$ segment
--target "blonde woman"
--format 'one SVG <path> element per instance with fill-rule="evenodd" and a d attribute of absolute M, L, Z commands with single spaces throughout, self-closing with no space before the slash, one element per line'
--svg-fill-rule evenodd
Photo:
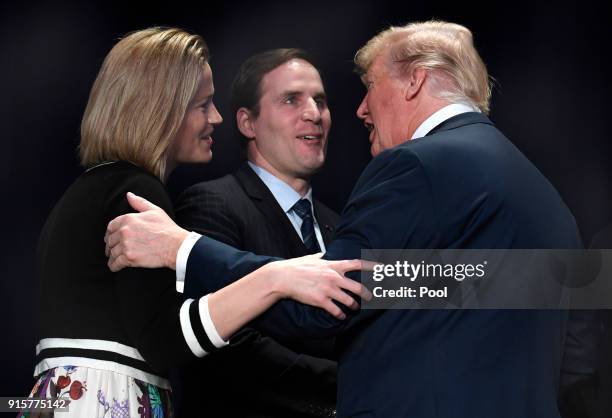
<path fill-rule="evenodd" d="M 344 315 L 331 300 L 335 300 L 353 309 L 358 305 L 342 289 L 365 296 L 360 285 L 344 277 L 344 272 L 360 268 L 359 261 L 328 262 L 311 257 L 271 263 L 224 289 L 196 300 L 185 300 L 176 290 L 175 273 L 168 269 L 126 269 L 114 273 L 108 268 L 103 237 L 108 221 L 131 210 L 125 197 L 128 191 L 146 198 L 172 215 L 172 206 L 163 184 L 172 170 L 180 163 L 207 163 L 211 158 L 212 130 L 223 121 L 213 102 L 214 88 L 207 47 L 200 37 L 178 29 L 151 28 L 130 34 L 117 43 L 107 56 L 93 86 L 82 122 L 80 150 L 81 162 L 87 169 L 66 192 L 51 213 L 42 231 L 37 256 L 40 285 L 40 340 L 38 345 L 35 374 L 39 378 L 30 396 L 70 399 L 69 416 L 89 417 L 172 416 L 169 384 L 163 373 L 169 366 L 211 353 L 225 345 L 228 338 L 242 326 L 282 298 L 290 298 L 325 309 L 337 317 Z"/>

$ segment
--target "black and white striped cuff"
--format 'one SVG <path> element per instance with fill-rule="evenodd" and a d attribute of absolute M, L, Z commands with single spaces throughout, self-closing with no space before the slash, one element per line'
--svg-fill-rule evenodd
<path fill-rule="evenodd" d="M 182 332 L 188 346 L 195 356 L 202 357 L 228 344 L 218 333 L 211 319 L 208 304 L 208 294 L 198 300 L 188 299 L 182 305 L 179 313 Z"/>

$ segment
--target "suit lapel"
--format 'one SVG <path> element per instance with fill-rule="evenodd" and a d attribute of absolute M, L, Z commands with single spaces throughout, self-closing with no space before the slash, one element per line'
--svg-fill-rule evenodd
<path fill-rule="evenodd" d="M 266 219 L 268 223 L 276 233 L 275 236 L 287 244 L 293 257 L 298 256 L 307 255 L 308 251 L 283 210 L 278 203 L 273 195 L 267 187 L 252 169 L 245 163 L 234 174 L 239 184 L 252 201 L 254 205 Z"/>
<path fill-rule="evenodd" d="M 320 207 L 320 203 L 315 199 L 313 199 L 313 203 L 315 215 L 322 235 L 323 241 L 326 247 L 328 247 L 332 240 L 334 235 L 334 228 L 329 220 L 325 218 L 322 211 Z"/>

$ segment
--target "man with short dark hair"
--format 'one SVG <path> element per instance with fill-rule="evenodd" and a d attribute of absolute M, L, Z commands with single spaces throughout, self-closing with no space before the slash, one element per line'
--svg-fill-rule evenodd
<path fill-rule="evenodd" d="M 313 199 L 310 178 L 324 163 L 331 120 L 324 89 L 319 72 L 308 55 L 300 49 L 274 49 L 251 56 L 242 64 L 232 84 L 231 95 L 232 108 L 247 160 L 233 173 L 216 180 L 196 184 L 184 191 L 175 203 L 177 222 L 185 228 L 216 239 L 239 249 L 259 254 L 290 258 L 323 251 L 330 242 L 338 216 L 319 201 Z M 201 392 L 206 391 L 207 414 L 214 416 L 255 417 L 319 417 L 331 415 L 335 408 L 336 386 L 336 362 L 306 354 L 332 356 L 333 342 L 329 340 L 316 341 L 292 341 L 302 348 L 297 351 L 264 334 L 249 329 L 233 340 L 230 347 L 211 360 L 206 359 L 183 370 L 183 416 L 193 416 L 201 407 Z"/>

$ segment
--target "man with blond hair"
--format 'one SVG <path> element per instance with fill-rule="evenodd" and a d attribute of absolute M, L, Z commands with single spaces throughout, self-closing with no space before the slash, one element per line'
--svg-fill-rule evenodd
<path fill-rule="evenodd" d="M 471 32 L 459 24 L 431 21 L 390 28 L 380 33 L 356 53 L 355 62 L 368 91 L 356 113 L 370 131 L 371 152 L 374 157 L 358 181 L 342 214 L 335 238 L 324 256 L 330 259 L 359 257 L 362 249 L 464 249 L 579 248 L 581 244 L 574 218 L 552 185 L 488 119 L 490 84 L 486 68 L 474 47 Z M 558 397 L 560 387 L 592 372 L 587 363 L 580 362 L 579 340 L 582 336 L 574 333 L 566 311 L 393 310 L 363 311 L 348 321 L 338 321 L 319 311 L 286 301 L 278 304 L 253 324 L 275 335 L 338 335 L 339 362 L 338 383 L 338 415 L 344 417 L 488 418 L 495 417 L 559 418 Z M 134 207 L 146 213 L 125 216 L 110 223 L 107 238 L 109 247 L 119 246 L 109 261 L 112 268 L 134 265 L 186 266 L 185 290 L 193 296 L 215 290 L 270 259 L 237 252 L 203 237 L 197 238 L 163 219 L 163 214 L 139 200 Z M 148 256 L 128 261 L 120 256 L 134 238 L 148 242 Z M 163 234 L 130 227 L 147 219 L 163 223 Z M 188 260 L 175 259 L 180 246 L 181 255 L 188 254 Z"/>

